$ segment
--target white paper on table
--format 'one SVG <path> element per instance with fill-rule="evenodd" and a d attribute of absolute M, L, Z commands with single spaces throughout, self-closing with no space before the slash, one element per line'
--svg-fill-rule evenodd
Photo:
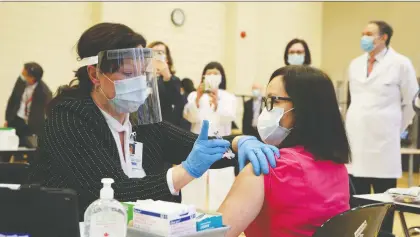
<path fill-rule="evenodd" d="M 223 202 L 231 188 L 235 180 L 234 167 L 229 167 L 221 169 L 215 169 L 209 170 L 209 191 L 208 210 L 213 211 L 217 211 L 217 210 Z"/>
<path fill-rule="evenodd" d="M 187 185 L 181 190 L 182 194 L 182 204 L 194 205 L 197 208 L 205 210 L 207 209 L 206 200 L 207 202 L 207 180 L 208 172 L 207 172 L 202 175 L 204 176 L 194 180 Z"/>

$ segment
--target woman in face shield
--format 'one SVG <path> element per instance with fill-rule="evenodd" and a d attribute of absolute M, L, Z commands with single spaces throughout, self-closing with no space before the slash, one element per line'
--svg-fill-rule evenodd
<path fill-rule="evenodd" d="M 146 42 L 144 38 L 125 25 L 110 23 L 102 23 L 92 27 L 83 33 L 78 42 L 77 51 L 83 65 L 76 72 L 76 79 L 67 86 L 61 87 L 51 103 L 43 133 L 39 140 L 39 157 L 34 161 L 29 179 L 30 183 L 39 183 L 46 187 L 75 189 L 79 196 L 79 208 L 81 217 L 88 205 L 99 197 L 102 178 L 112 178 L 116 181 L 113 186 L 115 198 L 121 201 L 131 201 L 147 199 L 174 201 L 180 201 L 179 191 L 195 178 L 199 177 L 212 166 L 218 168 L 235 165 L 236 160 L 221 159 L 230 145 L 229 141 L 221 139 L 214 140 L 208 139 L 208 122 L 204 122 L 203 129 L 198 136 L 180 129 L 162 120 L 160 111 L 154 65 L 159 62 L 155 60 L 153 51 L 145 48 Z M 253 160 L 253 164 L 260 166 L 260 162 L 267 164 L 266 156 Z M 274 155 L 274 151 L 266 154 L 270 160 Z M 246 156 L 241 156 L 245 162 Z"/>

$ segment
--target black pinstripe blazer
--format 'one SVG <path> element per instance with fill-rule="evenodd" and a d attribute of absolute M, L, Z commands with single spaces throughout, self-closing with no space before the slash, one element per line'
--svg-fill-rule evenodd
<path fill-rule="evenodd" d="M 31 166 L 29 181 L 39 183 L 43 186 L 55 188 L 71 188 L 79 194 L 79 213 L 81 217 L 88 205 L 99 197 L 100 189 L 102 188 L 101 179 L 107 177 L 113 178 L 115 182 L 113 186 L 116 199 L 122 201 L 132 201 L 144 199 L 149 199 L 179 202 L 181 198 L 171 195 L 166 178 L 167 170 L 174 164 L 178 164 L 185 160 L 191 150 L 197 135 L 188 132 L 166 122 L 135 127 L 138 141 L 143 143 L 143 167 L 147 176 L 141 179 L 129 179 L 122 170 L 116 143 L 107 124 L 105 119 L 91 98 L 87 97 L 83 99 L 77 99 L 65 100 L 54 107 L 45 123 L 44 130 L 39 140 L 39 146 L 38 157 Z M 215 163 L 211 168 L 220 168 L 237 165 L 236 159 L 230 160 L 224 159 Z"/>

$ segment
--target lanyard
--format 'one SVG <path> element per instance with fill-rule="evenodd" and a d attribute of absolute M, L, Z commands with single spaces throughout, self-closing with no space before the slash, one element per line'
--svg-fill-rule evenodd
<path fill-rule="evenodd" d="M 130 135 L 129 139 L 129 143 L 132 144 L 136 143 L 135 142 L 136 134 L 136 132 L 132 132 Z"/>
<path fill-rule="evenodd" d="M 26 118 L 29 114 L 29 105 L 32 101 L 32 97 L 30 97 L 25 103 L 25 116 Z"/>

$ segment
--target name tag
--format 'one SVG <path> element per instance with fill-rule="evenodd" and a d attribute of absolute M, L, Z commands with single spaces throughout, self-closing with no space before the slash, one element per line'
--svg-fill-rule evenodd
<path fill-rule="evenodd" d="M 129 143 L 130 159 L 131 168 L 130 173 L 130 178 L 142 178 L 146 176 L 146 174 L 142 166 L 142 160 L 143 144 L 139 142 Z"/>

